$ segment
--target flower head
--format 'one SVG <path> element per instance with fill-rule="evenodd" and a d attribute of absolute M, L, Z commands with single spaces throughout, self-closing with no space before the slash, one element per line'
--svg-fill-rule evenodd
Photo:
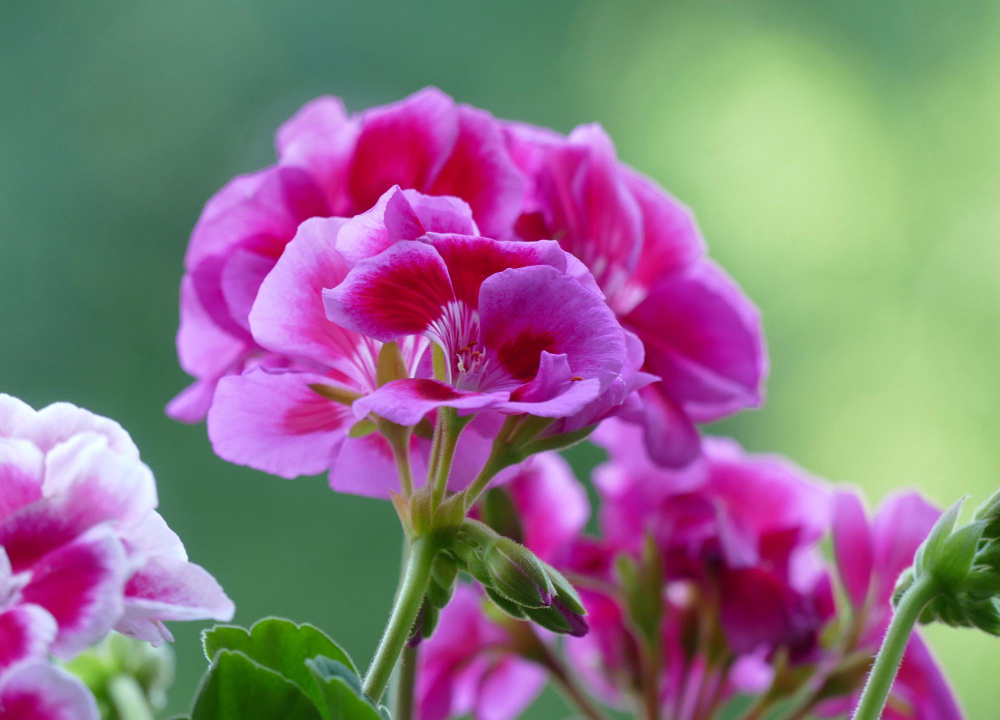
<path fill-rule="evenodd" d="M 439 90 L 429 87 L 399 102 L 349 116 L 338 98 L 322 97 L 307 104 L 277 131 L 278 164 L 231 181 L 208 202 L 193 232 L 185 259 L 186 272 L 181 289 L 181 324 L 176 342 L 182 367 L 198 380 L 167 407 L 170 416 L 192 423 L 205 417 L 219 379 L 266 362 L 266 355 L 251 331 L 249 315 L 260 285 L 305 220 L 316 217 L 350 217 L 367 210 L 394 184 L 433 195 L 458 196 L 468 203 L 480 228 L 493 237 L 507 237 L 517 215 L 524 179 L 509 157 L 500 126 L 487 112 L 459 105 Z"/>
<path fill-rule="evenodd" d="M 126 432 L 114 422 L 67 404 L 55 404 L 37 412 L 11 396 L 0 394 L 0 640 L 0 670 L 51 653 L 67 659 L 106 635 L 112 629 L 156 644 L 171 639 L 164 620 L 231 619 L 234 605 L 205 570 L 189 562 L 182 543 L 155 510 L 157 501 L 155 481 Z"/>

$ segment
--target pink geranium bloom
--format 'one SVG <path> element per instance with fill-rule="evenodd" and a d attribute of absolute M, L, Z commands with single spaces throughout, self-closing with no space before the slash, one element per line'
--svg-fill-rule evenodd
<path fill-rule="evenodd" d="M 0 396 L 0 669 L 49 652 L 68 659 L 113 629 L 156 643 L 171 638 L 162 621 L 211 618 L 231 620 L 234 606 L 208 572 L 188 562 L 183 546 L 155 511 L 157 500 L 155 482 L 128 435 L 114 422 L 64 403 L 52 405 L 37 412 L 9 395 Z"/>
<path fill-rule="evenodd" d="M 413 425 L 437 407 L 450 407 L 466 413 L 490 408 L 505 414 L 528 414 L 559 419 L 579 412 L 611 387 L 621 375 L 627 358 L 625 334 L 594 287 L 591 275 L 553 241 L 530 243 L 496 241 L 466 234 L 428 233 L 417 239 L 394 242 L 376 255 L 358 261 L 339 286 L 323 291 L 327 314 L 336 324 L 382 342 L 427 338 L 441 349 L 445 362 L 445 379 L 413 378 L 390 382 L 354 403 L 355 416 L 362 417 L 370 412 L 402 425 Z"/>
<path fill-rule="evenodd" d="M 276 140 L 278 164 L 258 172 L 234 179 L 208 202 L 190 238 L 181 290 L 181 325 L 176 339 L 181 366 L 198 380 L 167 406 L 170 417 L 187 422 L 198 422 L 208 411 L 218 379 L 259 365 L 263 352 L 252 333 L 248 316 L 262 282 L 305 220 L 315 217 L 349 217 L 368 210 L 393 184 L 430 194 L 460 197 L 468 203 L 480 228 L 492 237 L 507 238 L 518 214 L 524 180 L 509 156 L 500 127 L 487 112 L 459 104 L 437 89 L 427 88 L 399 102 L 349 116 L 339 98 L 323 97 L 311 102 L 279 129 Z"/>
<path fill-rule="evenodd" d="M 650 454 L 661 464 L 680 467 L 697 457 L 699 444 L 695 423 L 715 421 L 739 409 L 759 405 L 767 364 L 758 312 L 733 281 L 705 256 L 704 243 L 689 210 L 648 179 L 618 161 L 611 140 L 598 125 L 580 126 L 568 136 L 521 124 L 506 124 L 505 131 L 512 156 L 528 178 L 521 215 L 515 228 L 520 238 L 531 240 L 554 238 L 589 267 L 625 327 L 634 332 L 645 346 L 645 370 L 663 380 L 643 391 Z"/>
<path fill-rule="evenodd" d="M 420 645 L 420 665 L 417 677 L 416 694 L 420 720 L 442 720 L 470 715 L 479 720 L 511 720 L 519 716 L 541 692 L 547 681 L 546 671 L 542 667 L 518 657 L 513 651 L 513 639 L 508 631 L 487 617 L 483 609 L 484 597 L 478 589 L 460 583 L 449 604 L 442 611 L 434 634 Z"/>
<path fill-rule="evenodd" d="M 747 455 L 735 442 L 715 438 L 705 443 L 703 458 L 683 470 L 673 471 L 657 466 L 645 453 L 639 427 L 611 420 L 599 429 L 596 441 L 607 448 L 611 462 L 596 468 L 594 478 L 603 500 L 601 522 L 606 539 L 614 546 L 637 553 L 647 532 L 653 535 L 664 558 L 668 580 L 689 580 L 719 600 L 720 619 L 731 650 L 738 656 L 783 646 L 802 656 L 813 652 L 819 631 L 834 613 L 831 587 L 816 547 L 829 524 L 828 492 L 801 470 L 780 457 Z"/>
<path fill-rule="evenodd" d="M 0 672 L 0 717 L 4 720 L 99 720 L 100 715 L 94 698 L 79 680 L 65 671 L 41 661 L 27 661 Z"/>
<path fill-rule="evenodd" d="M 389 442 L 377 433 L 352 438 L 348 433 L 357 420 L 350 404 L 334 400 L 317 389 L 333 389 L 347 397 L 362 398 L 377 390 L 376 365 L 383 342 L 328 321 L 323 304 L 322 289 L 340 285 L 356 263 L 381 252 L 399 240 L 414 240 L 429 232 L 479 233 L 468 204 L 456 198 L 428 196 L 395 187 L 387 191 L 370 210 L 352 218 L 316 218 L 305 222 L 260 287 L 248 320 L 256 344 L 271 357 L 272 367 L 260 367 L 221 380 L 208 418 L 208 431 L 217 455 L 227 460 L 288 478 L 329 471 L 331 487 L 339 491 L 385 498 L 400 485 Z M 463 435 L 458 450 L 452 489 L 460 489 L 480 470 L 467 460 L 480 459 L 489 450 L 488 421 L 484 418 Z M 430 359 L 427 339 L 412 337 L 399 344 L 409 376 L 429 376 Z M 425 438 L 413 436 L 410 454 L 418 483 L 422 482 L 430 443 Z"/>
<path fill-rule="evenodd" d="M 929 533 L 941 513 L 915 492 L 898 492 L 883 500 L 870 523 L 860 498 L 854 492 L 842 491 L 834 496 L 833 537 L 838 573 L 855 614 L 854 619 L 860 629 L 856 646 L 874 653 L 878 650 L 892 616 L 891 597 L 896 580 L 900 573 L 912 564 L 917 549 Z M 883 716 L 887 720 L 956 720 L 963 717 L 956 700 L 943 673 L 919 632 L 915 631 L 911 636 Z M 850 710 L 857 704 L 858 696 L 847 699 L 827 702 L 818 709 L 823 716 L 837 716 Z"/>

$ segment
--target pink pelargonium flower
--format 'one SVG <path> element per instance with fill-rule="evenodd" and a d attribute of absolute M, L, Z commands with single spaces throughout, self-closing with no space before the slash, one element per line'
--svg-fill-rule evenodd
<path fill-rule="evenodd" d="M 458 196 L 468 203 L 480 227 L 491 237 L 507 238 L 520 209 L 524 178 L 509 156 L 501 128 L 487 112 L 459 104 L 437 89 L 427 88 L 397 103 L 349 116 L 338 98 L 324 96 L 307 104 L 277 131 L 278 164 L 232 181 L 209 200 L 193 231 L 185 260 L 185 274 L 181 288 L 181 323 L 176 340 L 182 368 L 198 380 L 168 405 L 168 414 L 181 421 L 196 422 L 205 417 L 219 378 L 258 366 L 262 350 L 252 334 L 248 316 L 261 283 L 305 220 L 315 217 L 349 217 L 369 209 L 393 184 L 434 195 Z"/>
<path fill-rule="evenodd" d="M 738 656 L 783 645 L 802 658 L 814 652 L 819 632 L 834 612 L 830 580 L 816 547 L 829 525 L 829 497 L 826 488 L 793 465 L 780 457 L 747 455 L 733 440 L 713 439 L 705 443 L 703 458 L 683 470 L 673 471 L 657 466 L 645 453 L 640 427 L 613 420 L 599 428 L 595 441 L 607 448 L 611 461 L 595 470 L 594 480 L 603 499 L 601 523 L 606 539 L 616 547 L 637 553 L 646 534 L 650 532 L 663 554 L 668 580 L 690 580 L 719 602 L 720 620 L 731 650 Z"/>
<path fill-rule="evenodd" d="M 171 639 L 162 621 L 201 619 L 230 620 L 234 607 L 213 578 L 201 568 L 188 562 L 182 543 L 155 511 L 157 500 L 155 482 L 127 433 L 118 424 L 62 402 L 37 412 L 15 398 L 0 394 L 0 671 L 20 661 L 51 653 L 68 659 L 113 629 L 155 643 Z"/>
<path fill-rule="evenodd" d="M 449 604 L 442 611 L 434 634 L 420 645 L 420 664 L 417 675 L 416 694 L 420 720 L 442 720 L 470 715 L 478 720 L 512 720 L 520 715 L 542 691 L 547 681 L 547 674 L 543 668 L 515 655 L 513 637 L 504 627 L 488 618 L 483 608 L 485 599 L 479 590 L 468 585 L 459 584 Z"/>
<path fill-rule="evenodd" d="M 381 342 L 402 341 L 414 337 L 428 338 L 443 351 L 445 379 L 415 378 L 392 381 L 354 403 L 355 416 L 362 417 L 370 412 L 402 425 L 413 425 L 437 407 L 451 407 L 467 413 L 490 408 L 505 414 L 527 414 L 556 418 L 576 414 L 606 391 L 621 376 L 627 356 L 625 333 L 595 288 L 590 274 L 552 240 L 529 243 L 496 241 L 470 235 L 429 233 L 414 241 L 395 242 L 377 255 L 358 261 L 341 284 L 323 292 L 327 315 L 333 322 Z"/>
<path fill-rule="evenodd" d="M 43 661 L 35 660 L 20 663 L 0 673 L 0 717 L 4 720 L 99 720 L 100 716 L 95 699 L 82 683 L 72 675 Z"/>
<path fill-rule="evenodd" d="M 331 486 L 338 491 L 385 498 L 400 486 L 389 442 L 376 433 L 354 438 L 348 433 L 357 420 L 348 399 L 366 397 L 377 389 L 376 366 L 383 342 L 328 321 L 323 304 L 322 289 L 339 285 L 357 262 L 382 251 L 399 240 L 413 240 L 429 232 L 478 233 L 469 205 L 457 198 L 429 196 L 395 187 L 387 191 L 370 210 L 352 218 L 318 218 L 305 221 L 261 286 L 248 319 L 255 341 L 270 360 L 271 367 L 261 367 L 221 379 L 208 418 L 208 430 L 215 452 L 226 460 L 288 478 L 329 471 Z M 492 425 L 486 417 L 476 420 L 460 440 L 451 481 L 453 491 L 463 488 L 479 470 L 472 461 L 488 454 Z M 427 339 L 412 336 L 399 344 L 408 375 L 427 377 L 431 370 Z M 411 441 L 411 459 L 418 484 L 423 480 L 430 443 L 416 434 Z M 342 401 L 330 398 L 338 393 Z"/>
<path fill-rule="evenodd" d="M 516 234 L 526 240 L 558 238 L 562 247 L 586 263 L 624 326 L 635 333 L 645 347 L 645 370 L 663 380 L 643 391 L 650 454 L 662 465 L 683 466 L 698 456 L 699 442 L 695 424 L 717 420 L 741 408 L 756 407 L 760 403 L 767 362 L 758 311 L 723 270 L 705 257 L 705 246 L 690 211 L 654 183 L 618 161 L 612 141 L 598 125 L 580 126 L 567 137 L 540 128 L 512 123 L 504 125 L 511 154 L 528 179 Z"/>
<path fill-rule="evenodd" d="M 838 573 L 854 612 L 859 631 L 856 647 L 876 653 L 893 614 L 890 602 L 897 576 L 912 564 L 917 549 L 941 514 L 915 492 L 898 492 L 885 498 L 869 522 L 862 502 L 855 492 L 839 491 L 833 499 L 833 541 Z M 915 631 L 911 636 L 883 716 L 887 720 L 959 720 L 963 715 L 947 680 L 919 631 Z M 838 716 L 855 708 L 859 695 L 825 703 L 817 711 L 824 717 Z"/>

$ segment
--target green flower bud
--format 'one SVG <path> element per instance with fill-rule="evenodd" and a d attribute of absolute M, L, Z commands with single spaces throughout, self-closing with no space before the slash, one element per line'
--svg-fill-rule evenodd
<path fill-rule="evenodd" d="M 530 620 L 544 628 L 560 634 L 566 634 L 580 638 L 589 632 L 589 626 L 583 614 L 575 612 L 569 608 L 560 599 L 554 598 L 551 606 L 540 608 L 523 608 L 524 613 Z"/>
<path fill-rule="evenodd" d="M 486 548 L 483 557 L 491 582 L 487 583 L 506 598 L 526 608 L 544 609 L 552 604 L 555 589 L 542 563 L 531 551 L 509 538 L 499 537 Z"/>
<path fill-rule="evenodd" d="M 1000 538 L 1000 490 L 998 490 L 982 504 L 977 508 L 973 516 L 974 521 L 986 521 L 986 527 L 983 533 L 983 537 L 987 539 L 995 539 Z"/>

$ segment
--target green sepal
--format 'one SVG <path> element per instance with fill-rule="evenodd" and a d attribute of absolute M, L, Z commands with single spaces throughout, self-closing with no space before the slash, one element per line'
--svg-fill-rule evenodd
<path fill-rule="evenodd" d="M 243 653 L 230 650 L 221 650 L 216 654 L 211 666 L 199 690 L 191 716 L 191 720 L 273 720 L 277 718 L 286 718 L 290 720 L 324 720 L 314 701 L 297 685 L 273 671 L 255 662 Z"/>
<path fill-rule="evenodd" d="M 516 619 L 522 620 L 526 618 L 525 612 L 523 607 L 509 600 L 489 585 L 483 585 L 484 589 L 492 604 L 504 614 Z"/>
<path fill-rule="evenodd" d="M 586 615 L 587 611 L 578 593 L 571 583 L 558 571 L 548 564 L 544 564 L 545 569 L 555 589 L 555 597 L 561 601 L 569 610 L 579 615 Z"/>
<path fill-rule="evenodd" d="M 380 387 L 391 381 L 407 378 L 409 374 L 399 346 L 396 342 L 390 342 L 383 345 L 378 355 L 376 369 L 376 385 Z"/>
<path fill-rule="evenodd" d="M 327 399 L 350 407 L 354 401 L 362 397 L 360 393 L 336 386 L 321 384 L 310 384 L 308 387 L 321 396 Z"/>
<path fill-rule="evenodd" d="M 348 436 L 351 438 L 359 438 L 364 437 L 373 433 L 378 429 L 376 423 L 369 418 L 365 418 L 353 424 L 348 431 Z"/>
<path fill-rule="evenodd" d="M 448 603 L 453 595 L 459 568 L 454 558 L 449 553 L 441 552 L 435 559 L 431 572 L 431 580 L 426 595 L 427 602 L 442 610 Z"/>
<path fill-rule="evenodd" d="M 917 550 L 914 561 L 915 577 L 921 577 L 928 568 L 933 568 L 940 558 L 941 552 L 947 540 L 952 533 L 962 505 L 965 498 L 961 498 L 939 517 L 924 541 Z"/>

